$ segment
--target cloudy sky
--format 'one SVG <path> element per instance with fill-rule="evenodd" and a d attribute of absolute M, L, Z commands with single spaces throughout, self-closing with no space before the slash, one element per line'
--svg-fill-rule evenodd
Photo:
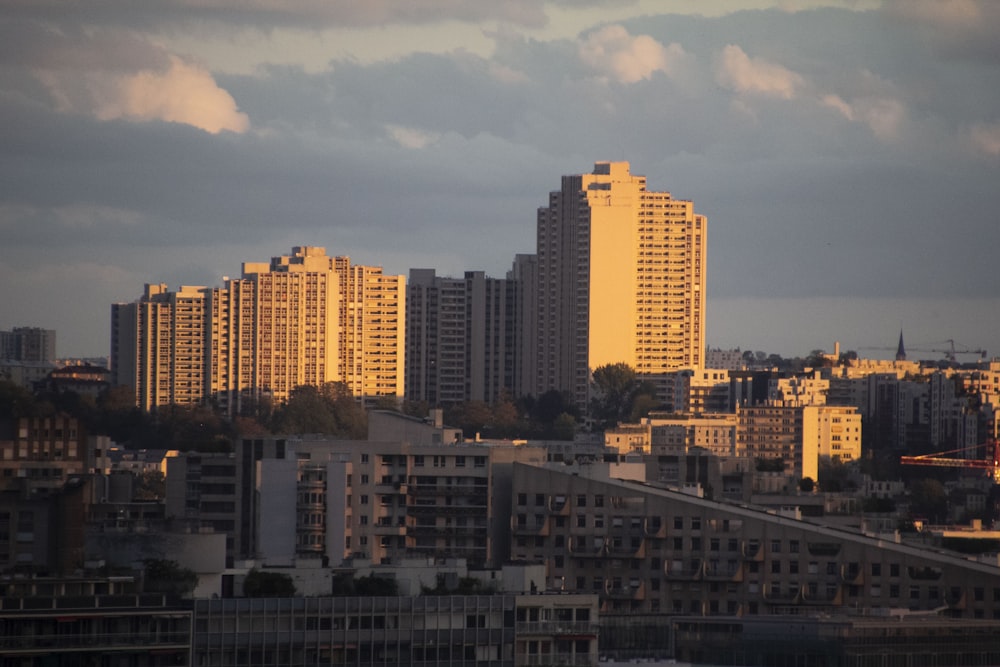
<path fill-rule="evenodd" d="M 564 174 L 586 172 L 599 160 L 628 160 L 653 188 L 690 200 L 709 220 L 709 344 L 795 355 L 834 345 L 883 356 L 903 328 L 910 348 L 939 349 L 947 341 L 1000 353 L 1000 2 L 967 0 L 744 0 L 739 2 L 583 0 L 156 0 L 0 0 L 0 330 L 23 325 L 57 329 L 60 355 L 107 355 L 110 303 L 137 299 L 145 282 L 212 286 L 240 272 L 240 263 L 287 253 L 292 245 L 317 245 L 396 274 L 424 266 L 453 275 L 472 269 L 503 277 L 517 252 L 534 252 L 535 211 Z"/>

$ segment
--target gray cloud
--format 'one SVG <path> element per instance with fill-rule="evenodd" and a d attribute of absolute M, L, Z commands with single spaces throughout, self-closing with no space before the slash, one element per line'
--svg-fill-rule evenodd
<path fill-rule="evenodd" d="M 92 108 L 60 106 L 37 72 L 100 71 L 112 80 L 145 71 L 167 73 L 175 60 L 199 68 L 134 30 L 57 30 L 38 22 L 15 43 L 0 42 L 0 279 L 20 285 L 0 298 L 1 327 L 29 324 L 56 326 L 73 350 L 104 351 L 109 303 L 138 296 L 144 282 L 212 284 L 239 271 L 241 261 L 265 260 L 299 244 L 314 244 L 399 274 L 424 265 L 448 274 L 478 268 L 502 276 L 516 252 L 534 251 L 534 212 L 563 174 L 587 170 L 596 159 L 629 159 L 654 189 L 667 189 L 709 216 L 709 296 L 740 309 L 765 298 L 771 309 L 812 300 L 962 298 L 977 304 L 1000 293 L 992 255 L 1000 243 L 1000 195 L 995 187 L 1000 161 L 1000 84 L 997 70 L 928 45 L 914 22 L 885 13 L 819 12 L 750 12 L 718 18 L 663 16 L 592 28 L 575 40 L 539 41 L 506 30 L 492 36 L 497 46 L 488 58 L 466 52 L 420 54 L 368 64 L 340 58 L 316 74 L 291 66 L 268 66 L 251 75 L 206 74 L 248 120 L 248 131 L 211 134 L 190 123 L 121 116 L 102 119 Z M 56 285 L 60 279 L 88 286 L 69 304 Z M 943 336 L 989 347 L 971 331 Z M 0 23 L 0 35 L 16 36 L 8 23 Z M 445 13 L 443 3 L 423 8 Z"/>

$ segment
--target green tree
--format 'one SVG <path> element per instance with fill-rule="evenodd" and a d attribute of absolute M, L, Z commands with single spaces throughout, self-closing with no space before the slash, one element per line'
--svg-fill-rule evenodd
<path fill-rule="evenodd" d="M 577 426 L 577 419 L 570 414 L 564 412 L 558 416 L 552 425 L 551 432 L 551 437 L 556 440 L 573 441 Z"/>
<path fill-rule="evenodd" d="M 591 404 L 591 416 L 607 425 L 613 425 L 627 416 L 631 409 L 632 396 L 637 386 L 637 378 L 635 370 L 626 363 L 616 363 L 597 367 L 592 374 L 592 392 L 595 396 Z"/>
<path fill-rule="evenodd" d="M 910 487 L 911 509 L 913 513 L 927 517 L 930 521 L 935 523 L 943 521 L 947 513 L 947 496 L 943 486 L 939 480 L 929 478 L 912 481 Z"/>
<path fill-rule="evenodd" d="M 271 431 L 275 433 L 318 433 L 337 437 L 355 439 L 365 439 L 367 432 L 367 417 L 362 406 L 358 403 L 344 383 L 326 383 L 322 386 L 302 385 L 292 390 L 287 401 L 273 411 Z"/>
<path fill-rule="evenodd" d="M 135 485 L 133 495 L 134 500 L 139 501 L 148 501 L 163 500 L 165 497 L 165 478 L 163 473 L 159 471 L 143 471 L 135 476 Z"/>
<path fill-rule="evenodd" d="M 259 571 L 255 568 L 250 571 L 244 580 L 243 590 L 245 597 L 256 598 L 294 597 L 296 592 L 293 580 L 288 574 L 283 573 Z"/>
<path fill-rule="evenodd" d="M 162 593 L 186 597 L 192 594 L 198 582 L 198 578 L 195 572 L 187 568 L 182 568 L 175 560 L 157 559 L 146 559 L 144 563 L 144 571 L 143 588 L 145 592 L 156 593 Z"/>

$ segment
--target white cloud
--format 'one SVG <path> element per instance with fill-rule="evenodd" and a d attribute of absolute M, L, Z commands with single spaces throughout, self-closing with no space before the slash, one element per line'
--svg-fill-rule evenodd
<path fill-rule="evenodd" d="M 170 56 L 170 67 L 164 73 L 147 70 L 119 79 L 116 98 L 104 101 L 97 109 L 97 116 L 102 119 L 123 118 L 142 121 L 157 120 L 187 124 L 212 133 L 227 130 L 240 133 L 247 131 L 250 125 L 248 117 L 238 109 L 231 95 L 218 86 L 211 74 L 203 68 L 186 63 L 176 56 Z"/>
<path fill-rule="evenodd" d="M 672 77 L 677 75 L 687 55 L 679 44 L 673 43 L 666 47 L 648 35 L 631 36 L 626 29 L 619 25 L 610 25 L 589 34 L 579 48 L 579 55 L 582 61 L 595 70 L 612 76 L 621 83 L 632 83 L 651 78 L 655 72 L 661 72 Z"/>
<path fill-rule="evenodd" d="M 125 119 L 135 121 L 152 121 L 156 120 L 186 124 L 214 134 L 225 130 L 242 133 L 249 129 L 250 123 L 246 114 L 240 112 L 232 96 L 217 84 L 210 72 L 199 66 L 186 62 L 171 54 L 166 60 L 166 68 L 140 70 L 130 73 L 98 69 L 81 71 L 77 69 L 35 69 L 35 75 L 46 87 L 60 112 L 89 114 L 101 120 Z"/>
<path fill-rule="evenodd" d="M 1000 156 L 1000 121 L 989 124 L 982 123 L 972 126 L 969 131 L 969 136 L 975 149 L 980 152 L 993 156 Z"/>
<path fill-rule="evenodd" d="M 803 84 L 803 78 L 798 74 L 784 67 L 761 58 L 751 58 L 737 45 L 730 44 L 724 48 L 718 61 L 716 71 L 716 80 L 720 85 L 740 93 L 749 93 L 790 99 L 795 96 L 797 88 Z"/>
<path fill-rule="evenodd" d="M 852 107 L 838 95 L 833 94 L 829 94 L 822 97 L 820 101 L 825 106 L 827 106 L 836 110 L 848 120 L 854 120 L 854 111 Z"/>
<path fill-rule="evenodd" d="M 865 123 L 877 138 L 884 141 L 891 141 L 898 137 L 908 117 L 908 112 L 904 104 L 894 98 L 874 96 L 858 98 L 849 103 L 839 96 L 834 94 L 828 94 L 820 97 L 820 103 L 837 111 L 845 118 L 851 121 Z"/>
<path fill-rule="evenodd" d="M 422 149 L 435 142 L 439 139 L 439 135 L 431 132 L 427 132 L 414 128 L 395 125 L 387 125 L 386 129 L 390 136 L 396 143 L 405 148 L 416 149 Z"/>

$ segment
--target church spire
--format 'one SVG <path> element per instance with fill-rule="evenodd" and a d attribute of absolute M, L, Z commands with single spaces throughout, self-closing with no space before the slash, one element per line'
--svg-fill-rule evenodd
<path fill-rule="evenodd" d="M 897 352 L 895 357 L 896 361 L 906 361 L 906 354 L 904 344 L 903 333 L 901 328 L 900 332 Z"/>

